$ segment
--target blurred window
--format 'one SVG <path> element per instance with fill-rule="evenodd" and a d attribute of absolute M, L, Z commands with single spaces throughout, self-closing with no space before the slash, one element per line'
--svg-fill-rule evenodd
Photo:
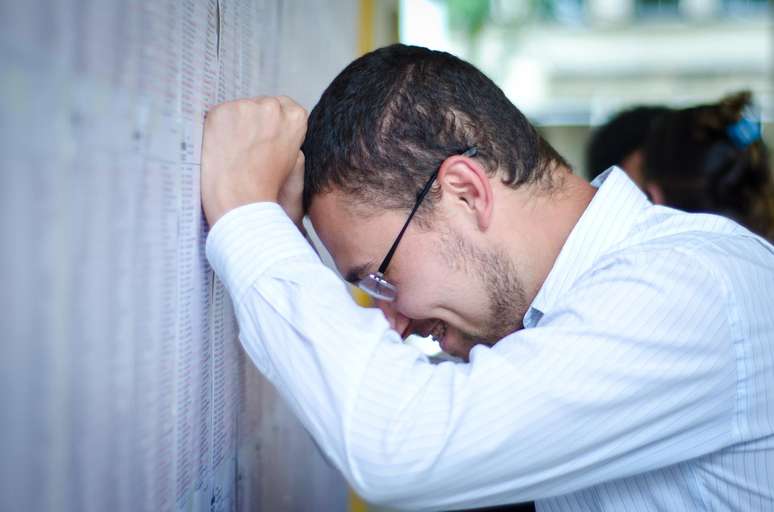
<path fill-rule="evenodd" d="M 722 7 L 726 14 L 746 16 L 753 15 L 759 15 L 765 13 L 768 8 L 768 0 L 722 0 Z"/>
<path fill-rule="evenodd" d="M 635 12 L 637 17 L 642 18 L 653 18 L 676 17 L 680 15 L 679 4 L 679 0 L 637 0 L 635 3 Z"/>

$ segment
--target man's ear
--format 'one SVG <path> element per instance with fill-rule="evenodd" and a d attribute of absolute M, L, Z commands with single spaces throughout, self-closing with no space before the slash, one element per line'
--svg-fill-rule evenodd
<path fill-rule="evenodd" d="M 475 159 L 461 155 L 456 155 L 446 159 L 439 169 L 437 180 L 441 187 L 443 196 L 451 201 L 449 205 L 463 208 L 466 213 L 474 216 L 479 229 L 484 230 L 488 229 L 492 216 L 494 197 L 491 182 L 484 168 Z"/>

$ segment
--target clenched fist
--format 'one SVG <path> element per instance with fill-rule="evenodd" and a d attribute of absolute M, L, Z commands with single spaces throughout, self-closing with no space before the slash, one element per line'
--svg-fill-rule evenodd
<path fill-rule="evenodd" d="M 208 113 L 204 127 L 201 175 L 202 207 L 210 226 L 231 209 L 250 203 L 263 201 L 280 202 L 297 226 L 301 219 L 301 194 L 303 187 L 303 155 L 300 150 L 306 130 L 307 112 L 290 98 L 281 96 L 239 100 L 218 105 Z"/>

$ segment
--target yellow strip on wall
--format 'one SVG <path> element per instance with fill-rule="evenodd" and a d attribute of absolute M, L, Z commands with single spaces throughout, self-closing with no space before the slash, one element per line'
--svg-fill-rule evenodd
<path fill-rule="evenodd" d="M 359 5 L 358 49 L 358 54 L 362 55 L 374 49 L 374 32 L 375 0 L 360 0 Z M 368 507 L 365 501 L 357 495 L 354 491 L 350 490 L 349 495 L 349 512 L 368 512 Z M 351 287 L 352 293 L 355 300 L 360 306 L 366 307 L 373 306 L 372 298 L 356 287 Z"/>
<path fill-rule="evenodd" d="M 354 491 L 350 491 L 350 501 L 349 512 L 368 512 L 368 506 Z"/>
<path fill-rule="evenodd" d="M 371 307 L 375 306 L 373 298 L 366 293 L 361 289 L 355 286 L 351 286 L 351 293 L 355 301 L 359 306 L 364 307 Z"/>
<path fill-rule="evenodd" d="M 360 56 L 374 49 L 375 0 L 360 0 L 359 5 L 358 50 Z"/>

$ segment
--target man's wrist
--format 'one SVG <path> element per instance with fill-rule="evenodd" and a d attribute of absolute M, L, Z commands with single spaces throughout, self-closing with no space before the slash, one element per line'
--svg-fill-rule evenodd
<path fill-rule="evenodd" d="M 258 276 L 273 265 L 281 261 L 303 257 L 320 262 L 310 244 L 301 236 L 296 227 L 277 203 L 269 202 L 260 202 L 239 206 L 228 211 L 211 228 L 206 241 L 206 253 L 211 265 L 232 294 L 232 298 L 237 301 Z"/>
<path fill-rule="evenodd" d="M 205 212 L 210 226 L 214 226 L 221 218 L 231 211 L 243 206 L 255 203 L 278 203 L 277 194 L 272 194 L 268 192 L 262 192 L 255 194 L 251 194 L 250 197 L 238 197 L 238 194 L 229 194 L 229 198 L 218 201 L 216 206 L 212 210 L 212 212 Z"/>

